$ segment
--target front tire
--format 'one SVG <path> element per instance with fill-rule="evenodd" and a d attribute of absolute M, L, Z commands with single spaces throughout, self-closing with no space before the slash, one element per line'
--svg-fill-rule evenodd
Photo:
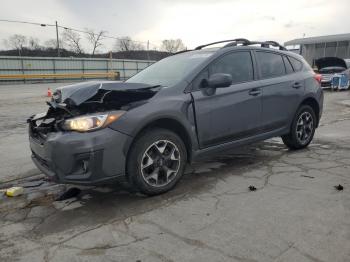
<path fill-rule="evenodd" d="M 158 128 L 146 130 L 133 144 L 127 161 L 127 173 L 129 180 L 135 188 L 142 193 L 148 195 L 157 195 L 168 191 L 172 189 L 183 175 L 187 161 L 187 153 L 186 148 L 181 138 L 176 134 L 170 130 Z"/>
<path fill-rule="evenodd" d="M 297 112 L 292 124 L 289 135 L 282 136 L 283 141 L 286 146 L 293 150 L 301 149 L 307 147 L 311 142 L 313 138 L 315 132 L 316 124 L 316 116 L 314 110 L 310 106 L 306 105 L 302 105 Z"/>

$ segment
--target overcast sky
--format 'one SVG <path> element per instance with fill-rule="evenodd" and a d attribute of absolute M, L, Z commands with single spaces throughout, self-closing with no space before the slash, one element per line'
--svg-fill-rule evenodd
<path fill-rule="evenodd" d="M 118 37 L 127 36 L 140 41 L 148 41 L 160 46 L 162 39 L 181 38 L 188 48 L 212 41 L 242 37 L 254 40 L 275 40 L 283 42 L 291 39 L 311 36 L 345 33 L 350 33 L 350 0 L 295 0 L 291 1 L 283 0 L 200 0 L 129 0 L 125 1 L 117 0 L 37 0 L 33 1 L 23 0 L 1 0 L 0 19 L 20 20 L 43 23 L 54 23 L 56 19 L 60 25 L 80 29 L 89 28 L 97 30 L 107 30 L 109 35 Z M 37 37 L 42 42 L 55 37 L 55 31 L 53 27 L 46 27 L 0 22 L 0 48 L 4 48 L 3 40 L 14 34 Z M 112 41 L 106 41 L 101 51 L 110 50 L 113 45 Z M 85 51 L 89 50 L 85 44 Z"/>

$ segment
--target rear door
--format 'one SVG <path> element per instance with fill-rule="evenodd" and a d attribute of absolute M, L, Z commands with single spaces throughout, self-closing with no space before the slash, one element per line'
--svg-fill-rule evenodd
<path fill-rule="evenodd" d="M 262 131 L 267 132 L 286 127 L 289 123 L 291 118 L 295 113 L 296 108 L 303 93 L 304 87 L 304 82 L 298 73 L 294 72 L 292 65 L 286 56 L 276 52 L 270 51 L 255 51 L 255 56 L 257 61 L 260 81 L 263 94 L 262 101 Z"/>
<path fill-rule="evenodd" d="M 261 97 L 261 92 L 258 81 L 254 80 L 254 70 L 252 56 L 250 51 L 236 51 L 222 56 L 210 64 L 193 82 L 194 90 L 192 94 L 194 102 L 196 117 L 198 137 L 201 148 L 203 148 L 251 136 L 257 133 L 261 124 L 261 112 L 262 104 Z M 224 88 L 218 88 L 209 92 L 199 88 L 201 81 L 208 78 L 211 75 L 217 73 L 232 74 L 233 82 L 231 86 Z"/>

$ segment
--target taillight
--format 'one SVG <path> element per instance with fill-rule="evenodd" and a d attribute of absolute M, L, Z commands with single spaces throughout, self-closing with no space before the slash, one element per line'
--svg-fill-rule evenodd
<path fill-rule="evenodd" d="M 321 74 L 316 74 L 315 73 L 314 78 L 319 84 L 321 84 L 322 76 Z"/>

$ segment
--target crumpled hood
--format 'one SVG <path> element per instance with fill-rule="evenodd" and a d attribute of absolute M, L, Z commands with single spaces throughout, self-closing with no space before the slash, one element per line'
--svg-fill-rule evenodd
<path fill-rule="evenodd" d="M 331 67 L 342 67 L 345 69 L 347 69 L 347 65 L 345 61 L 343 59 L 336 57 L 325 57 L 315 60 L 315 64 L 319 70 L 320 70 L 324 68 Z"/>
<path fill-rule="evenodd" d="M 83 103 L 96 96 L 99 92 L 103 92 L 104 95 L 110 91 L 126 92 L 129 91 L 134 92 L 141 91 L 145 91 L 157 87 L 149 85 L 140 83 L 129 83 L 117 81 L 90 81 L 88 82 L 84 82 L 57 88 L 53 95 L 53 101 L 57 103 L 63 103 L 71 105 L 78 106 Z"/>

